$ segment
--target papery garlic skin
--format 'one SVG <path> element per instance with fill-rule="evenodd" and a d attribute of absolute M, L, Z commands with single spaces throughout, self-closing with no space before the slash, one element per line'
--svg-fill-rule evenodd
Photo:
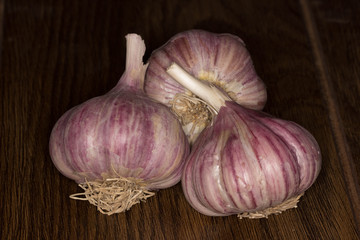
<path fill-rule="evenodd" d="M 141 61 L 145 51 L 145 45 L 141 37 L 135 34 L 126 35 L 127 42 L 126 69 L 115 88 L 105 95 L 93 98 L 67 111 L 56 123 L 51 133 L 49 147 L 51 158 L 56 167 L 63 175 L 80 183 L 88 181 L 101 181 L 111 178 L 121 178 L 139 181 L 148 189 L 163 189 L 179 183 L 185 159 L 189 152 L 189 145 L 180 123 L 169 109 L 164 105 L 150 98 L 143 93 L 143 86 L 145 71 L 147 66 Z"/>
<path fill-rule="evenodd" d="M 178 97 L 183 95 L 192 96 L 191 92 L 187 90 L 171 78 L 166 72 L 171 63 L 175 62 L 193 76 L 203 81 L 212 83 L 227 94 L 234 101 L 241 105 L 251 109 L 261 110 L 264 106 L 267 98 L 266 87 L 255 71 L 250 55 L 245 46 L 244 42 L 237 36 L 230 34 L 217 34 L 201 30 L 189 30 L 178 34 L 173 37 L 165 44 L 153 52 L 149 60 L 149 66 L 146 73 L 145 82 L 145 90 L 146 94 L 172 108 L 180 108 L 181 111 L 182 106 L 176 106 Z M 179 117 L 183 123 L 184 130 L 192 143 L 197 136 L 208 123 L 193 123 L 186 120 L 187 116 L 183 117 L 181 112 Z M 190 128 L 196 128 L 194 132 L 190 132 Z"/>
<path fill-rule="evenodd" d="M 292 122 L 274 118 L 264 113 L 244 108 L 232 102 L 226 102 L 226 106 L 220 108 L 219 113 L 214 120 L 213 125 L 206 128 L 201 134 L 194 144 L 183 173 L 182 180 L 183 191 L 190 205 L 201 213 L 211 216 L 223 216 L 248 212 L 260 212 L 278 205 L 287 200 L 301 194 L 313 184 L 319 173 L 321 166 L 321 155 L 319 147 L 313 136 L 306 130 L 297 124 Z"/>
<path fill-rule="evenodd" d="M 138 94 L 134 94 L 124 91 L 117 94 L 109 94 L 89 100 L 65 113 L 55 125 L 50 138 L 50 154 L 55 165 L 63 175 L 80 183 L 93 180 L 120 176 L 126 178 L 140 179 L 147 183 L 149 189 L 159 189 L 169 187 L 179 182 L 182 168 L 184 164 L 184 159 L 188 153 L 187 141 L 179 123 L 172 113 L 163 105 Z"/>
<path fill-rule="evenodd" d="M 201 30 L 191 30 L 177 34 L 173 37 L 164 45 L 153 52 L 149 60 L 149 66 L 145 78 L 145 92 L 151 97 L 167 105 L 174 98 L 176 94 L 188 92 L 187 90 L 175 81 L 165 71 L 174 61 L 193 76 L 199 79 L 210 82 L 224 90 L 233 100 L 241 105 L 251 109 L 261 110 L 265 105 L 267 96 L 265 86 L 263 82 L 256 73 L 249 53 L 246 48 L 244 43 L 239 37 L 229 34 L 216 34 Z"/>

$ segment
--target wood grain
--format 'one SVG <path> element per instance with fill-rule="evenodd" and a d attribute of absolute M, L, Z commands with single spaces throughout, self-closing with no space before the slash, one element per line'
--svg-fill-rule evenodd
<path fill-rule="evenodd" d="M 358 161 L 353 160 L 360 157 L 356 154 L 357 148 L 350 147 L 350 144 L 354 145 L 354 136 L 352 131 L 357 131 L 358 127 L 355 119 L 360 116 L 360 112 L 356 105 L 357 100 L 360 100 L 359 96 L 360 88 L 355 86 L 360 84 L 350 79 L 339 79 L 336 75 L 340 74 L 357 75 L 357 68 L 351 66 L 354 62 L 345 57 L 343 51 L 339 52 L 333 50 L 335 46 L 330 47 L 327 41 L 321 41 L 321 37 L 325 38 L 329 38 L 329 34 L 333 31 L 347 35 L 350 42 L 356 39 L 348 29 L 352 27 L 352 22 L 357 23 L 359 19 L 350 19 L 355 17 L 351 13 L 349 4 L 345 10 L 340 2 L 333 1 L 327 2 L 325 8 L 323 2 L 319 1 L 314 6 L 314 11 L 316 18 L 316 22 L 312 15 L 310 6 L 307 0 L 301 1 L 308 31 L 313 47 L 314 54 L 319 71 L 324 97 L 329 110 L 329 117 L 337 147 L 338 153 L 344 174 L 344 178 L 347 185 L 348 193 L 352 203 L 353 214 L 357 225 L 360 226 L 360 203 L 359 199 L 360 193 L 360 189 L 358 184 L 357 171 L 359 167 Z M 350 3 L 353 9 L 360 9 L 360 3 L 355 1 Z M 345 125 L 353 126 L 351 131 L 345 130 Z M 341 67 L 342 63 L 346 65 L 346 73 Z M 360 55 L 355 54 L 355 59 L 360 60 Z M 343 55 L 342 57 L 337 57 L 332 55 Z M 344 40 L 341 37 L 340 42 Z M 328 22 L 332 22 L 329 26 Z M 345 49 L 345 53 L 349 50 Z M 350 115 L 347 111 L 351 111 Z M 355 49 L 350 49 L 351 52 Z"/>
<path fill-rule="evenodd" d="M 0 55 L 1 56 L 2 51 L 2 47 L 3 31 L 3 23 L 4 7 L 4 1 L 2 0 L 0 0 Z M 1 57 L 0 57 L 0 61 L 1 61 Z M 1 65 L 1 62 L 0 63 Z"/>
<path fill-rule="evenodd" d="M 47 0 L 0 0 L 0 92 L 1 96 L 0 111 L 1 122 L 0 129 L 0 166 L 1 174 L 0 191 L 1 239 L 359 239 L 359 193 L 358 189 L 359 173 L 359 109 L 360 83 L 359 4 L 357 0 L 335 1 L 307 1 L 266 0 L 252 1 L 241 0 L 155 1 Z M 131 31 L 142 35 L 147 45 L 146 58 L 158 47 L 179 31 L 198 28 L 216 32 L 229 32 L 240 36 L 245 42 L 251 54 L 257 71 L 267 86 L 269 99 L 264 110 L 272 115 L 297 122 L 309 130 L 319 142 L 323 157 L 323 168 L 316 183 L 305 194 L 297 208 L 267 219 L 239 220 L 236 216 L 224 217 L 209 217 L 201 215 L 188 205 L 179 185 L 159 192 L 145 203 L 138 204 L 126 213 L 109 216 L 102 215 L 89 203 L 70 200 L 69 195 L 80 190 L 75 183 L 61 175 L 52 163 L 48 151 L 48 141 L 51 130 L 57 119 L 68 109 L 88 99 L 105 93 L 115 85 L 124 70 L 125 50 L 125 35 Z M 317 38 L 312 35 L 312 26 L 316 30 Z"/>

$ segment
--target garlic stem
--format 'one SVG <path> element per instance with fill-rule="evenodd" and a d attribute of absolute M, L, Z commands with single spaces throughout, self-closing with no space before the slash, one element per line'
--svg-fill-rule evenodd
<path fill-rule="evenodd" d="M 196 95 L 203 100 L 212 107 L 218 112 L 221 107 L 225 105 L 225 101 L 231 101 L 231 99 L 224 93 L 216 87 L 210 83 L 206 83 L 198 79 L 191 75 L 182 68 L 176 63 L 172 63 L 167 70 L 167 72 L 170 76 L 184 87 Z"/>
<path fill-rule="evenodd" d="M 139 90 L 143 93 L 144 81 L 145 74 L 148 64 L 143 64 L 143 57 L 146 51 L 146 47 L 143 39 L 139 35 L 135 34 L 129 34 L 125 36 L 126 40 L 126 61 L 125 72 L 122 76 L 118 83 L 112 91 L 119 91 L 124 86 L 135 90 Z"/>

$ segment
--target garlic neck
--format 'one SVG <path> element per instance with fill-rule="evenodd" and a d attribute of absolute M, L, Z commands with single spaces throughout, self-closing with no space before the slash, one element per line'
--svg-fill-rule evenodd
<path fill-rule="evenodd" d="M 146 47 L 143 39 L 139 35 L 135 34 L 127 34 L 126 37 L 126 62 L 125 71 L 120 79 L 117 84 L 112 91 L 116 92 L 121 90 L 125 88 L 129 90 L 138 91 L 143 92 L 144 84 L 145 73 L 148 65 L 143 63 L 143 57 L 146 51 Z"/>
<path fill-rule="evenodd" d="M 170 76 L 184 87 L 203 100 L 208 104 L 218 113 L 220 108 L 225 105 L 225 101 L 231 101 L 231 99 L 224 93 L 216 87 L 210 83 L 204 82 L 194 77 L 187 72 L 176 63 L 172 63 L 167 70 L 167 72 Z"/>

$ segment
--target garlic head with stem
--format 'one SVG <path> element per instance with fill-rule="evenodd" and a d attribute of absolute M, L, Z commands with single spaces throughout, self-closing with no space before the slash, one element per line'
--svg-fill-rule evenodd
<path fill-rule="evenodd" d="M 321 154 L 318 144 L 313 136 L 304 128 L 293 122 L 275 118 L 263 112 L 246 108 L 219 94 L 214 94 L 211 87 L 204 85 L 194 77 L 189 74 L 183 74 L 183 69 L 174 62 L 167 70 L 170 75 L 181 84 L 209 104 L 216 103 L 212 106 L 217 114 L 210 125 L 205 128 L 193 144 L 190 154 L 187 159 L 181 181 L 184 193 L 191 206 L 201 213 L 211 216 L 224 216 L 236 214 L 241 218 L 258 218 L 267 217 L 271 214 L 278 214 L 290 208 L 296 207 L 299 199 L 310 186 L 315 182 L 321 167 Z"/>

